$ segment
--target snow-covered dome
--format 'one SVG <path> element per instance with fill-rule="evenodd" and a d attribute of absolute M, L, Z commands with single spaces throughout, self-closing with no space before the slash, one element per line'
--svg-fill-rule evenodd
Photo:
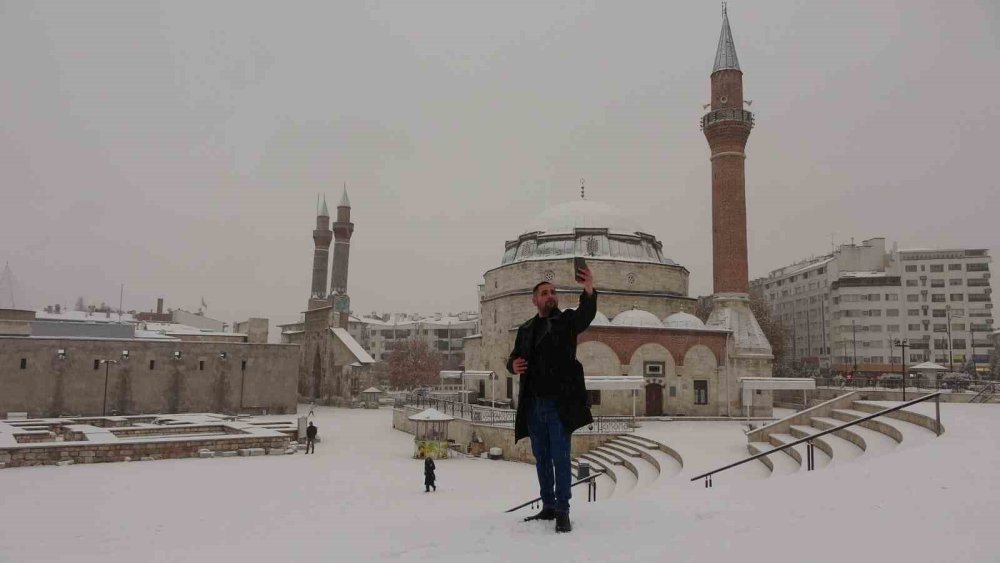
<path fill-rule="evenodd" d="M 663 324 L 653 313 L 643 310 L 637 309 L 633 309 L 618 314 L 611 320 L 611 326 L 622 327 L 662 328 Z"/>
<path fill-rule="evenodd" d="M 702 320 L 695 316 L 685 312 L 677 312 L 665 318 L 663 324 L 666 328 L 683 329 L 704 329 L 707 327 Z"/>
<path fill-rule="evenodd" d="M 640 226 L 615 207 L 604 203 L 580 199 L 556 205 L 549 208 L 535 218 L 524 232 L 542 231 L 549 234 L 564 233 L 571 233 L 575 228 L 594 229 L 607 229 L 612 232 L 632 234 L 636 232 L 645 232 Z"/>
<path fill-rule="evenodd" d="M 515 239 L 506 242 L 502 265 L 510 264 L 524 261 L 566 259 L 578 256 L 596 259 L 674 265 L 675 262 L 663 256 L 661 242 L 645 231 L 633 220 L 613 206 L 603 203 L 581 199 L 553 206 L 542 213 Z"/>
<path fill-rule="evenodd" d="M 595 317 L 591 323 L 591 326 L 610 326 L 610 322 L 607 316 L 599 311 L 597 311 Z"/>
<path fill-rule="evenodd" d="M 611 324 L 607 316 L 599 311 L 597 311 L 593 320 L 590 326 L 610 326 Z M 565 309 L 568 310 L 575 310 L 575 307 Z"/>

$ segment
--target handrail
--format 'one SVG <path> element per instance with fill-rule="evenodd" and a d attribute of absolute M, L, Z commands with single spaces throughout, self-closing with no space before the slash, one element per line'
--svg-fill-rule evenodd
<path fill-rule="evenodd" d="M 715 474 L 749 462 L 803 443 L 811 443 L 815 439 L 838 431 L 843 429 L 902 409 L 927 400 L 933 398 L 935 399 L 937 416 L 937 428 L 936 433 L 940 436 L 941 432 L 939 398 L 942 392 L 937 392 L 927 395 L 855 420 L 782 445 L 773 449 L 760 453 L 692 478 L 690 481 L 706 478 L 706 487 L 711 487 L 711 477 Z"/>
<path fill-rule="evenodd" d="M 597 471 L 584 478 L 578 480 L 570 485 L 570 488 L 574 487 L 582 483 L 593 481 L 597 477 L 606 473 L 606 471 Z M 510 513 L 541 501 L 541 496 L 514 507 L 505 511 L 505 513 Z"/>
<path fill-rule="evenodd" d="M 981 397 L 986 396 L 986 400 L 988 401 L 989 397 L 996 393 L 996 382 L 989 382 L 974 396 L 970 399 L 969 403 L 977 403 Z"/>

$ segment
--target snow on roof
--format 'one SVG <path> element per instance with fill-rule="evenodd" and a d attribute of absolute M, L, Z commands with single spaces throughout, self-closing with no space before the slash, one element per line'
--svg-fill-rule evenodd
<path fill-rule="evenodd" d="M 119 323 L 119 315 L 116 313 L 112 313 L 96 312 L 92 313 L 88 311 L 63 311 L 59 313 L 51 313 L 43 311 L 36 311 L 35 320 L 41 320 L 71 322 Z M 123 313 L 121 316 L 121 323 L 134 323 L 135 319 L 131 314 Z"/>
<path fill-rule="evenodd" d="M 945 367 L 939 364 L 932 362 L 927 361 L 910 367 L 908 369 L 912 371 L 949 371 Z"/>
<path fill-rule="evenodd" d="M 622 327 L 663 328 L 663 324 L 655 315 L 648 311 L 637 309 L 633 309 L 617 314 L 611 322 L 609 326 Z"/>
<path fill-rule="evenodd" d="M 705 329 L 705 324 L 702 320 L 695 316 L 685 312 L 677 312 L 665 318 L 663 323 L 666 328 L 683 329 Z"/>
<path fill-rule="evenodd" d="M 376 362 L 353 337 L 349 333 L 347 330 L 339 327 L 331 327 L 330 330 L 342 342 L 361 364 L 372 364 Z"/>
<path fill-rule="evenodd" d="M 370 387 L 362 391 L 362 393 L 382 393 L 382 391 L 376 387 Z"/>
<path fill-rule="evenodd" d="M 887 277 L 892 275 L 888 273 L 883 271 L 856 271 L 852 272 L 840 272 L 839 275 L 841 277 L 864 278 L 871 277 Z"/>
<path fill-rule="evenodd" d="M 454 418 L 433 408 L 429 408 L 414 415 L 408 417 L 408 420 L 415 421 L 449 421 L 454 420 Z"/>

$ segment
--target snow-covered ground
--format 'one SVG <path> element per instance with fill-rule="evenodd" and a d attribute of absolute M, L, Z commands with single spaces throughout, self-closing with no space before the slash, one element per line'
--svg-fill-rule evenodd
<path fill-rule="evenodd" d="M 362 561 L 366 560 L 503 561 L 871 561 L 990 561 L 1000 559 L 1000 480 L 996 475 L 1000 462 L 1000 406 L 941 404 L 946 433 L 942 437 L 903 443 L 890 452 L 855 459 L 814 471 L 770 476 L 757 462 L 717 476 L 712 490 L 687 479 L 698 473 L 747 455 L 740 424 L 723 422 L 646 422 L 638 433 L 675 447 L 686 461 L 680 474 L 611 500 L 587 505 L 582 489 L 573 501 L 574 532 L 557 536 L 548 522 L 521 523 L 528 510 L 506 515 L 503 510 L 536 494 L 534 468 L 524 464 L 476 459 L 449 459 L 437 463 L 438 492 L 423 493 L 422 461 L 411 459 L 412 437 L 391 429 L 391 410 L 316 409 L 321 439 L 316 455 L 178 460 L 0 470 L 0 561 Z"/>

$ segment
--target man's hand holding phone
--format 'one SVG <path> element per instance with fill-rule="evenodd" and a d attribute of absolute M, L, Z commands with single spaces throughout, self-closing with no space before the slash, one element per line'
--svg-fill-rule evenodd
<path fill-rule="evenodd" d="M 583 286 L 588 295 L 593 293 L 593 276 L 583 257 L 574 257 L 574 268 L 575 280 Z"/>

